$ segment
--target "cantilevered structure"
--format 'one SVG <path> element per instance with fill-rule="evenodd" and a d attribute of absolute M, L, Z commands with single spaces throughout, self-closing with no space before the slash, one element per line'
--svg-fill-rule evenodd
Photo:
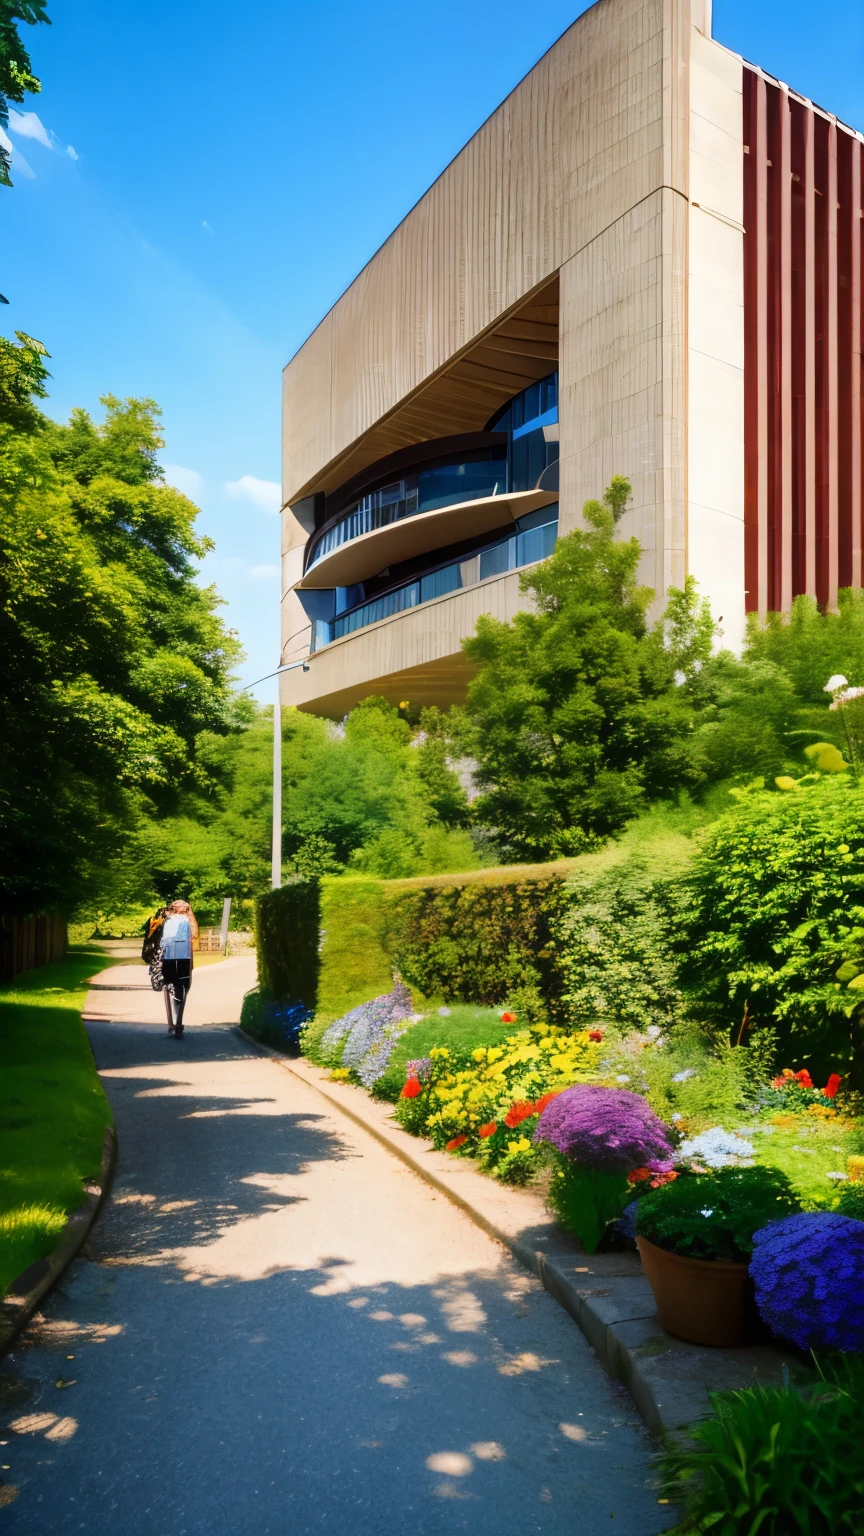
<path fill-rule="evenodd" d="M 732 646 L 740 645 L 747 610 L 788 609 L 795 594 L 808 592 L 830 607 L 841 585 L 861 586 L 862 568 L 862 138 L 835 118 L 711 39 L 710 0 L 600 0 L 571 26 L 467 144 L 348 288 L 285 369 L 283 385 L 282 661 L 309 656 L 309 668 L 283 677 L 283 701 L 338 718 L 368 693 L 441 705 L 462 698 L 469 674 L 460 646 L 484 611 L 507 619 L 520 607 L 519 571 L 550 554 L 556 536 L 579 526 L 581 506 L 618 472 L 630 478 L 635 495 L 620 528 L 643 544 L 642 578 L 659 594 L 693 574 Z"/>

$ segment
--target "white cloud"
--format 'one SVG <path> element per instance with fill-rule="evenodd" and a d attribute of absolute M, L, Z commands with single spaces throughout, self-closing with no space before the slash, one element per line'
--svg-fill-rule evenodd
<path fill-rule="evenodd" d="M 282 505 L 281 487 L 277 483 L 244 474 L 239 480 L 226 483 L 224 489 L 229 498 L 251 502 L 261 510 L 272 515 L 278 515 Z"/>
<path fill-rule="evenodd" d="M 52 137 L 46 129 L 35 112 L 19 112 L 10 107 L 9 114 L 9 127 L 12 132 L 23 137 L 33 139 L 48 149 L 53 149 L 54 145 Z"/>
<path fill-rule="evenodd" d="M 209 224 L 207 220 L 202 220 L 202 227 L 206 232 L 212 236 L 214 232 Z"/>
<path fill-rule="evenodd" d="M 267 580 L 279 578 L 280 572 L 278 565 L 264 563 L 251 566 L 249 570 L 249 578 L 255 580 Z"/>
<path fill-rule="evenodd" d="M 163 463 L 162 467 L 167 484 L 175 488 L 192 500 L 198 499 L 204 491 L 204 479 L 197 471 L 174 464 Z"/>
<path fill-rule="evenodd" d="M 73 146 L 68 145 L 66 149 L 66 153 L 73 161 L 77 161 L 79 157 Z"/>
<path fill-rule="evenodd" d="M 2 128 L 0 128 L 0 143 L 10 156 L 13 169 L 30 179 L 35 179 L 35 174 L 26 159 L 12 143 Z"/>

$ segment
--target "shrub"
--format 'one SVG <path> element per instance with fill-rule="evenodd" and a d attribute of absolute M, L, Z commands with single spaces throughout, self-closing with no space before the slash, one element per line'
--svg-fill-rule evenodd
<path fill-rule="evenodd" d="M 502 1002 L 516 987 L 536 986 L 553 1005 L 561 990 L 553 938 L 554 926 L 565 906 L 565 869 L 553 874 L 544 866 L 534 879 L 521 871 L 494 871 L 480 879 L 445 878 L 396 890 L 385 921 L 385 937 L 398 970 L 424 994 L 489 1005 Z"/>
<path fill-rule="evenodd" d="M 803 1349 L 826 1348 L 864 1352 L 864 1224 L 836 1212 L 804 1212 L 770 1224 L 755 1233 L 751 1269 L 760 1314 L 778 1337 L 790 1340 Z"/>
<path fill-rule="evenodd" d="M 640 1201 L 636 1217 L 636 1233 L 662 1249 L 687 1257 L 745 1263 L 753 1250 L 753 1235 L 768 1222 L 798 1209 L 798 1203 L 789 1180 L 777 1170 L 756 1166 L 752 1168 L 726 1167 L 708 1174 L 680 1176 L 677 1180 L 645 1195 Z"/>
<path fill-rule="evenodd" d="M 555 1166 L 550 1186 L 549 1202 L 564 1226 L 575 1233 L 589 1254 L 595 1251 L 609 1222 L 621 1214 L 633 1194 L 628 1175 L 637 1169 L 660 1171 L 671 1167 L 670 1134 L 640 1096 L 624 1090 L 578 1084 L 558 1095 L 542 1112 L 534 1134 L 535 1141 L 553 1147 Z"/>
<path fill-rule="evenodd" d="M 828 1073 L 854 1061 L 853 1071 L 864 1072 L 864 1042 L 859 1021 L 862 995 L 854 974 L 846 980 L 841 963 L 857 948 L 858 912 L 864 903 L 864 785 L 844 774 L 786 793 L 748 792 L 709 828 L 689 874 L 684 878 L 679 944 L 683 979 L 695 1004 L 714 1027 L 725 1031 L 741 1022 L 776 1028 L 783 1061 L 799 1064 L 808 1059 L 814 1079 L 824 1082 Z"/>
<path fill-rule="evenodd" d="M 256 905 L 256 928 L 259 984 L 262 992 L 279 1001 L 302 1002 L 308 1010 L 314 1010 L 317 1000 L 319 974 L 320 888 L 317 880 L 302 880 L 297 878 L 259 898 Z"/>
<path fill-rule="evenodd" d="M 569 883 L 570 906 L 561 923 L 558 939 L 562 974 L 562 1003 L 568 1019 L 585 1027 L 594 1021 L 643 1030 L 654 1025 L 666 1030 L 683 1019 L 684 1003 L 678 980 L 678 960 L 671 943 L 671 912 L 664 882 L 651 879 L 631 861 L 598 874 L 576 871 Z"/>
<path fill-rule="evenodd" d="M 665 1492 L 686 1510 L 682 1531 L 710 1531 L 718 1536 L 815 1536 L 861 1536 L 864 1501 L 864 1465 L 860 1450 L 861 1417 L 864 1410 L 864 1367 L 850 1358 L 816 1386 L 805 1389 L 753 1387 L 741 1391 L 710 1395 L 714 1415 L 691 1426 L 689 1445 L 664 1454 Z"/>

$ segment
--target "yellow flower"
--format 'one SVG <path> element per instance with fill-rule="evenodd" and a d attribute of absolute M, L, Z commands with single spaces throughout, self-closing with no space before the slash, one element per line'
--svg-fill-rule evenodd
<path fill-rule="evenodd" d="M 512 1155 L 518 1153 L 522 1153 L 531 1150 L 531 1142 L 524 1136 L 520 1138 L 508 1141 L 507 1146 L 508 1154 Z"/>

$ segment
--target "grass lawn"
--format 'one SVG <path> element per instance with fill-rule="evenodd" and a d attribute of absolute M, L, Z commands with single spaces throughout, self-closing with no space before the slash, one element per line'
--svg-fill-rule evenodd
<path fill-rule="evenodd" d="M 64 961 L 22 974 L 13 983 L 0 987 L 0 1296 L 26 1267 L 52 1249 L 69 1213 L 82 1203 L 84 1184 L 99 1173 L 105 1129 L 113 1119 L 97 1073 L 81 1018 L 91 975 L 112 963 L 100 951 L 75 948 Z"/>
<path fill-rule="evenodd" d="M 842 1186 L 826 1177 L 831 1172 L 846 1172 L 848 1155 L 860 1152 L 862 1143 L 861 1129 L 843 1122 L 822 1121 L 803 1113 L 786 1117 L 788 1125 L 770 1125 L 752 1138 L 758 1149 L 758 1162 L 777 1168 L 788 1176 L 805 1209 L 828 1208 Z"/>

